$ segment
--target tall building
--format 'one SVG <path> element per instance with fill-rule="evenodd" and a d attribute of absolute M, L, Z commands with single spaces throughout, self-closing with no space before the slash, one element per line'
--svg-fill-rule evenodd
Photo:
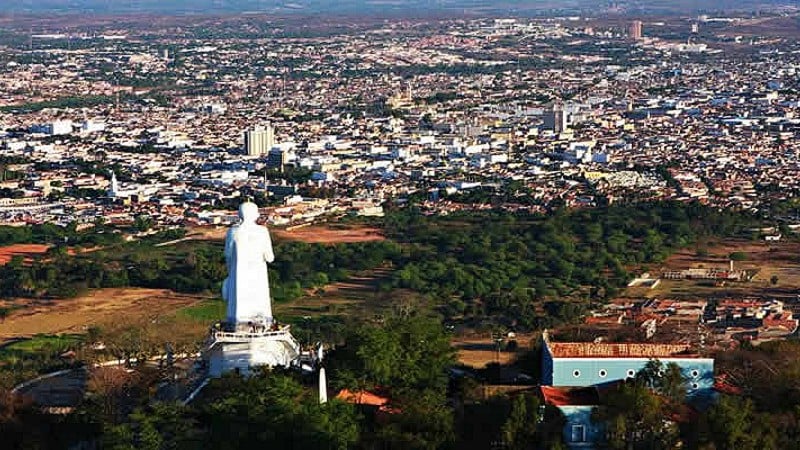
<path fill-rule="evenodd" d="M 277 169 L 283 171 L 286 165 L 289 161 L 291 155 L 289 149 L 277 148 L 272 148 L 268 151 L 267 162 L 267 167 Z"/>
<path fill-rule="evenodd" d="M 551 130 L 555 133 L 561 133 L 569 127 L 568 114 L 561 102 L 556 102 L 552 104 L 551 108 L 545 111 L 544 116 L 544 122 L 543 129 Z"/>
<path fill-rule="evenodd" d="M 274 134 L 274 129 L 270 124 L 265 127 L 258 126 L 245 132 L 244 141 L 244 147 L 248 155 L 253 156 L 258 156 L 266 154 L 271 150 L 275 143 Z"/>
<path fill-rule="evenodd" d="M 642 22 L 638 20 L 635 20 L 630 23 L 629 30 L 629 37 L 634 40 L 638 40 L 642 39 Z"/>

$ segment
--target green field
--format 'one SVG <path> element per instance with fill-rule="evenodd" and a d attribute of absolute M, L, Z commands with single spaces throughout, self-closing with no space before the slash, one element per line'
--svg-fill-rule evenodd
<path fill-rule="evenodd" d="M 188 307 L 181 309 L 176 312 L 176 318 L 190 320 L 209 324 L 224 319 L 226 310 L 226 305 L 223 301 L 215 300 L 209 300 L 197 305 Z"/>
<path fill-rule="evenodd" d="M 81 335 L 69 334 L 71 335 L 37 335 L 32 338 L 12 343 L 0 348 L 0 360 L 4 360 L 9 356 L 25 356 L 29 354 L 44 352 L 63 352 L 73 348 L 84 340 Z"/>
<path fill-rule="evenodd" d="M 70 350 L 77 350 L 83 341 L 83 337 L 79 335 L 37 335 L 29 339 L 23 340 L 6 345 L 0 348 L 0 388 L 10 388 L 25 380 L 30 379 L 40 374 L 70 367 L 73 363 L 72 358 L 63 358 L 59 356 Z"/>

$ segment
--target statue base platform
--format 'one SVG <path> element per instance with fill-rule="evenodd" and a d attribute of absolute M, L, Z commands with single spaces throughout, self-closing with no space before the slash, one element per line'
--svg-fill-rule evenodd
<path fill-rule="evenodd" d="M 238 331 L 224 331 L 220 329 L 212 329 L 209 337 L 209 341 L 204 352 L 208 364 L 209 376 L 218 377 L 228 372 L 237 372 L 243 375 L 249 375 L 252 369 L 259 366 L 266 366 L 273 367 L 278 366 L 289 367 L 297 361 L 301 353 L 301 349 L 299 344 L 290 333 L 289 325 L 270 329 L 248 328 L 243 332 L 241 327 L 233 327 Z"/>

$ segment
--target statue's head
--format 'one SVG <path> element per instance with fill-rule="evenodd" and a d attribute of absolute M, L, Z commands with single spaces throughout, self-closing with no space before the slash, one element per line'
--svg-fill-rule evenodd
<path fill-rule="evenodd" d="M 239 208 L 239 217 L 243 223 L 255 223 L 259 216 L 259 211 L 257 205 L 253 203 L 248 201 L 241 204 Z"/>

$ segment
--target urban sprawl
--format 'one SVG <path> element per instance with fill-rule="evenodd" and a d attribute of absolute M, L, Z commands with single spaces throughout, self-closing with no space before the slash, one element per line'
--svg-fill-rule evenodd
<path fill-rule="evenodd" d="M 301 37 L 276 28 L 260 33 L 237 23 L 220 26 L 220 37 L 202 35 L 194 28 L 74 30 L 29 35 L 29 42 L 5 48 L 0 83 L 0 154 L 5 162 L 0 194 L 0 221 L 5 224 L 78 222 L 88 228 L 101 217 L 111 224 L 132 223 L 137 216 L 147 216 L 159 227 L 187 224 L 225 224 L 235 219 L 232 210 L 240 196 L 255 197 L 273 225 L 305 223 L 336 214 L 381 215 L 384 209 L 413 201 L 428 213 L 445 214 L 454 210 L 496 208 L 529 212 L 651 199 L 695 200 L 721 207 L 756 209 L 765 201 L 796 194 L 800 97 L 797 93 L 798 44 L 795 40 L 732 36 L 714 30 L 735 20 L 704 17 L 668 23 L 635 21 L 609 25 L 578 19 L 535 21 L 509 19 L 429 22 L 393 21 Z"/>

